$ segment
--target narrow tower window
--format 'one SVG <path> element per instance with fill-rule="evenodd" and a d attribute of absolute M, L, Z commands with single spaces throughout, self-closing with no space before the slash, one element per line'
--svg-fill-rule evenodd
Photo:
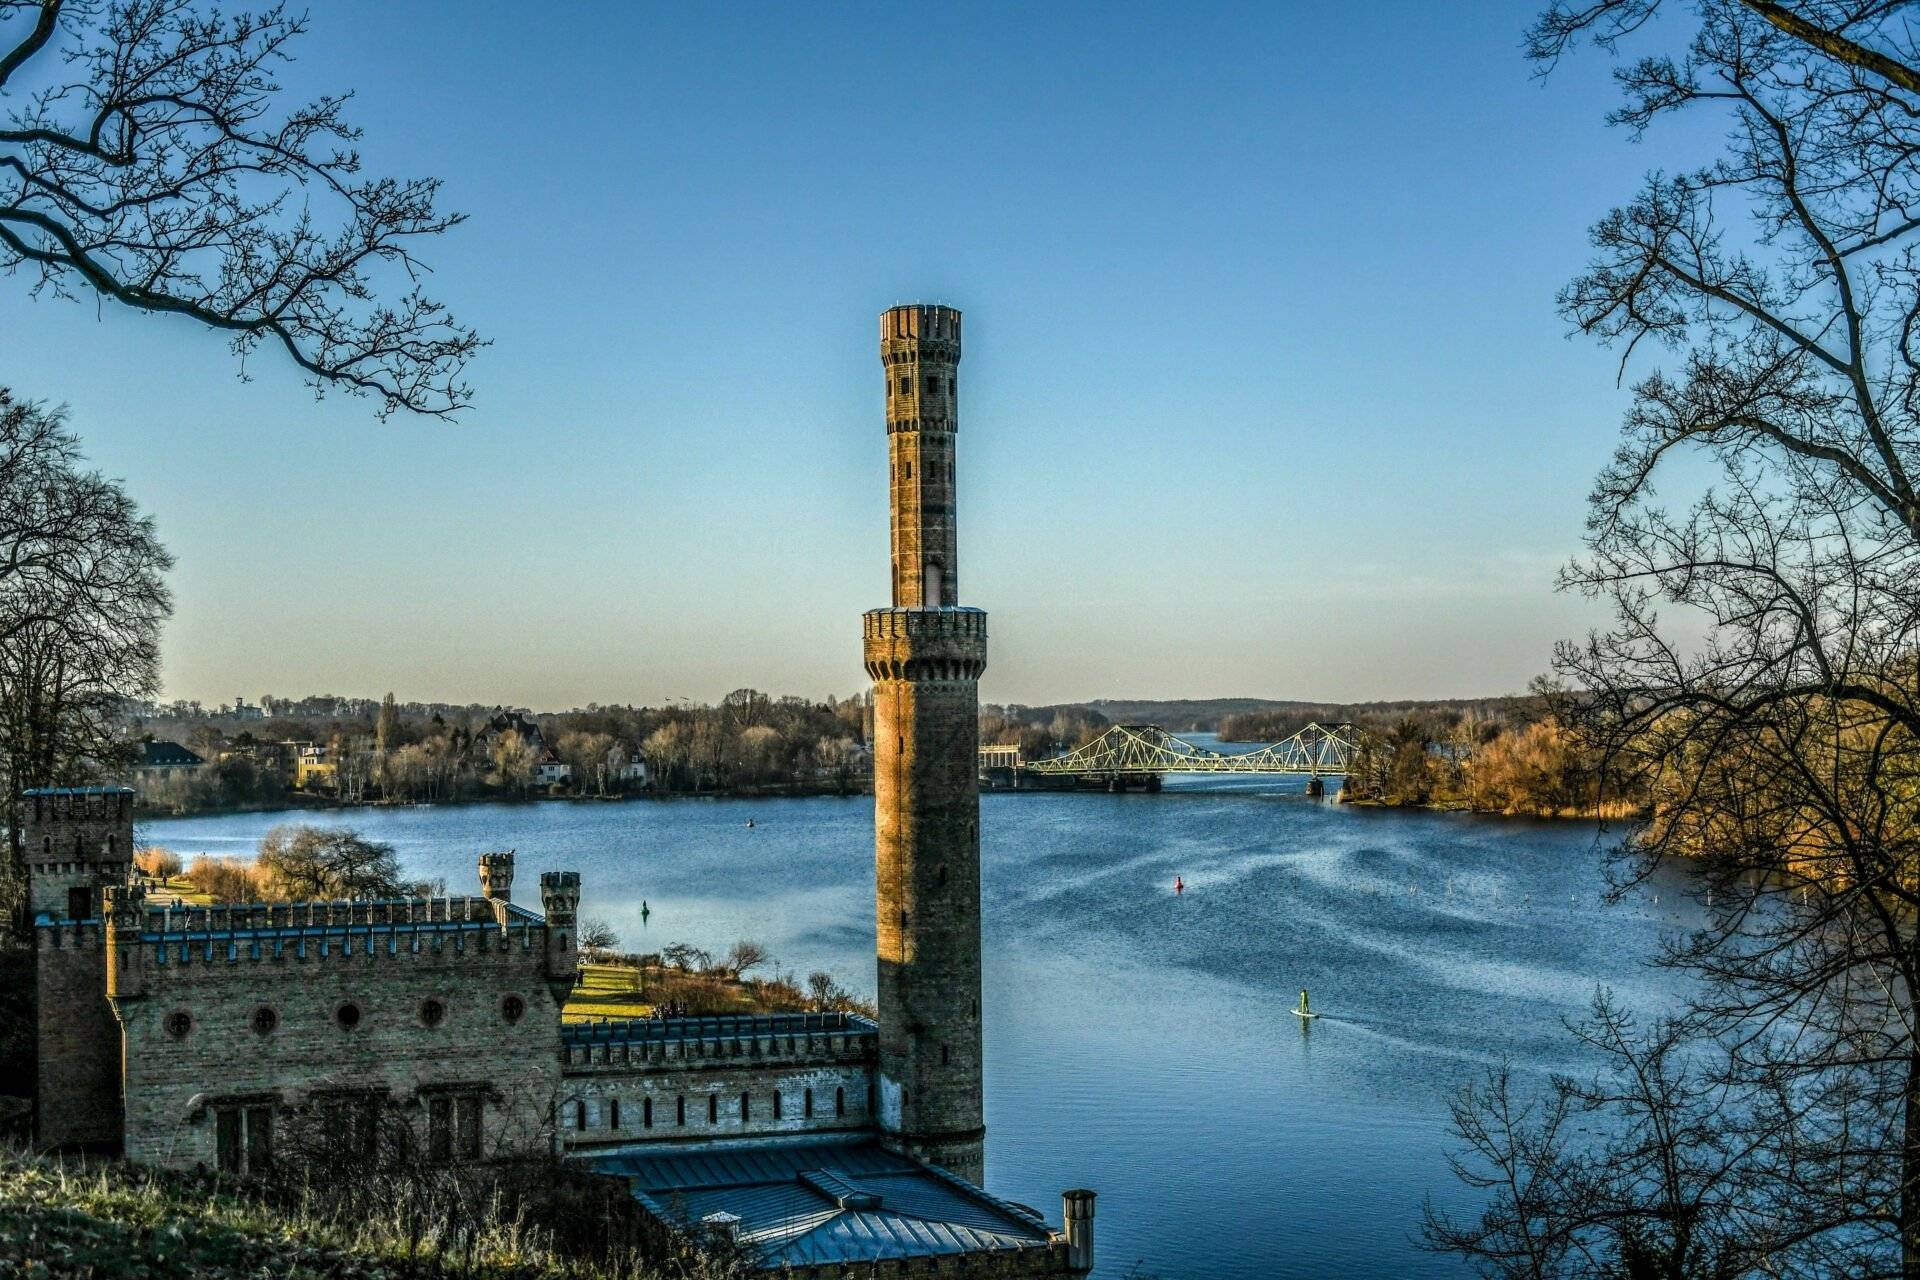
<path fill-rule="evenodd" d="M 836 1087 L 835 1094 L 835 1113 L 837 1117 L 844 1117 L 845 1113 L 845 1092 L 844 1087 Z"/>
<path fill-rule="evenodd" d="M 812 1118 L 814 1113 L 814 1101 L 811 1087 L 804 1089 L 803 1100 L 803 1112 L 805 1118 Z"/>
<path fill-rule="evenodd" d="M 708 1101 L 708 1121 L 711 1125 L 717 1123 L 718 1113 L 718 1107 L 717 1094 L 710 1094 Z"/>
<path fill-rule="evenodd" d="M 683 1128 L 686 1124 L 686 1101 L 683 1095 L 676 1098 L 676 1125 Z"/>
<path fill-rule="evenodd" d="M 750 1120 L 750 1094 L 746 1092 L 742 1092 L 739 1099 L 740 1119 L 744 1122 Z"/>

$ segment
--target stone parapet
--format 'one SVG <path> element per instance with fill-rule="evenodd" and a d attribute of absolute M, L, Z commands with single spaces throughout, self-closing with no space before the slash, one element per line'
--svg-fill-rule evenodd
<path fill-rule="evenodd" d="M 672 1064 L 676 1069 L 697 1061 L 732 1063 L 746 1058 L 775 1062 L 869 1060 L 876 1054 L 878 1028 L 872 1021 L 852 1014 L 799 1014 L 787 1015 L 625 1020 L 588 1024 L 571 1024 L 563 1030 L 564 1066 L 569 1074 L 604 1069 L 629 1070 L 655 1064 Z"/>
<path fill-rule="evenodd" d="M 987 616 L 982 609 L 954 606 L 941 608 L 886 608 L 867 611 L 863 619 L 865 666 L 871 678 L 877 682 L 891 680 L 978 680 L 986 666 Z"/>

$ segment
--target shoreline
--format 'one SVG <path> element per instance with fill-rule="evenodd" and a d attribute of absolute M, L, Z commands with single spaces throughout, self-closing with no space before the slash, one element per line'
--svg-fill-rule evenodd
<path fill-rule="evenodd" d="M 299 810 L 327 812 L 429 808 L 512 807 L 554 804 L 663 803 L 691 800 L 755 800 L 797 798 L 829 798 L 850 799 L 871 796 L 870 786 L 850 788 L 796 785 L 789 787 L 769 787 L 690 792 L 642 793 L 630 795 L 587 796 L 555 795 L 512 797 L 473 796 L 426 801 L 345 801 L 296 792 L 272 801 L 185 810 L 144 805 L 136 801 L 134 813 L 137 820 L 204 818 Z"/>

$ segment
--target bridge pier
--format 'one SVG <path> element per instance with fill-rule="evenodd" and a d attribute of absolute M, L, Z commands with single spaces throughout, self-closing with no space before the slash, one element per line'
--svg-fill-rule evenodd
<path fill-rule="evenodd" d="M 1309 777 L 1305 793 L 1312 798 L 1322 798 L 1325 793 L 1325 786 L 1323 778 L 1316 774 Z"/>
<path fill-rule="evenodd" d="M 1162 787 L 1162 777 L 1158 774 L 1148 774 L 1145 780 L 1145 790 L 1149 793 L 1158 793 Z"/>

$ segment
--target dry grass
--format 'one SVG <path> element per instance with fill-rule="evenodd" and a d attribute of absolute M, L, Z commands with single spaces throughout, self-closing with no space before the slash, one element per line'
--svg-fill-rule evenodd
<path fill-rule="evenodd" d="M 46 1280 L 110 1280 L 161 1277 L 232 1280 L 269 1276 L 303 1280 L 679 1280 L 732 1280 L 738 1269 L 673 1247 L 655 1269 L 634 1256 L 591 1263 L 561 1254 L 553 1233 L 531 1224 L 523 1202 L 488 1201 L 480 1213 L 446 1213 L 446 1195 L 418 1195 L 411 1210 L 402 1208 L 403 1197 L 389 1197 L 385 1210 L 344 1212 L 322 1192 L 277 1198 L 262 1189 L 204 1176 L 161 1173 L 105 1161 L 60 1160 L 0 1150 L 0 1275 Z"/>

